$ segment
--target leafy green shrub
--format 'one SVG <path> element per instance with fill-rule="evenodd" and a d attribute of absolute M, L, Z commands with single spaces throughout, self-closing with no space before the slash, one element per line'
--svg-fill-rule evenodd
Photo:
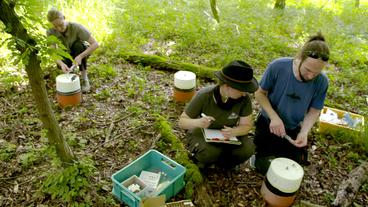
<path fill-rule="evenodd" d="M 116 77 L 117 75 L 117 73 L 113 66 L 109 64 L 101 64 L 97 66 L 91 66 L 89 70 L 92 75 L 99 78 L 104 79 L 110 80 Z"/>
<path fill-rule="evenodd" d="M 26 153 L 19 155 L 19 161 L 22 167 L 27 168 L 39 162 L 42 158 L 40 155 L 39 151 L 32 149 L 33 150 Z"/>
<path fill-rule="evenodd" d="M 95 94 L 94 97 L 98 100 L 100 101 L 105 100 L 112 96 L 110 92 L 110 90 L 106 89 L 105 89 L 101 91 L 100 92 Z"/>
<path fill-rule="evenodd" d="M 7 161 L 11 159 L 15 155 L 16 149 L 17 148 L 16 145 L 5 141 L 6 142 L 1 143 L 0 146 L 0 160 L 3 161 Z"/>
<path fill-rule="evenodd" d="M 41 192 L 47 194 L 51 195 L 51 199 L 60 199 L 65 202 L 69 203 L 73 206 L 92 206 L 92 204 L 89 191 L 91 190 L 90 187 L 89 177 L 91 176 L 95 168 L 91 160 L 86 159 L 70 166 L 65 168 L 58 168 L 53 170 L 48 173 L 46 180 L 42 183 L 41 188 Z"/>

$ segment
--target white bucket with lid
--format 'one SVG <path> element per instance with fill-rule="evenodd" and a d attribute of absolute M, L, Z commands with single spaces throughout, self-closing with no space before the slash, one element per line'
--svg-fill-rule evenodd
<path fill-rule="evenodd" d="M 57 99 L 59 104 L 63 107 L 70 105 L 72 106 L 77 105 L 81 102 L 81 93 L 80 80 L 78 75 L 69 73 L 70 74 L 62 74 L 56 77 L 56 83 Z"/>
<path fill-rule="evenodd" d="M 291 206 L 294 201 L 296 192 L 298 191 L 304 175 L 304 171 L 302 167 L 296 162 L 290 159 L 286 158 L 277 158 L 272 160 L 261 189 L 261 193 L 268 205 L 274 207 L 286 207 Z"/>
<path fill-rule="evenodd" d="M 195 93 L 196 83 L 196 77 L 195 73 L 188 71 L 179 71 L 174 74 L 174 99 L 177 101 L 182 102 L 186 102 L 191 100 Z"/>

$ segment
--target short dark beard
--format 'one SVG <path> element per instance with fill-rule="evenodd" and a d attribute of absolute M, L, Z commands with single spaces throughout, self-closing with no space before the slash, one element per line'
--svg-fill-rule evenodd
<path fill-rule="evenodd" d="M 302 75 L 300 70 L 301 66 L 300 64 L 298 68 L 299 76 L 301 78 L 302 82 L 307 82 L 307 81 Z"/>
<path fill-rule="evenodd" d="M 302 76 L 300 68 L 301 68 L 302 62 L 301 62 L 298 67 L 299 78 L 300 77 L 302 81 L 302 82 L 306 83 L 307 82 L 313 81 L 314 79 L 314 78 L 310 80 L 307 80 Z"/>

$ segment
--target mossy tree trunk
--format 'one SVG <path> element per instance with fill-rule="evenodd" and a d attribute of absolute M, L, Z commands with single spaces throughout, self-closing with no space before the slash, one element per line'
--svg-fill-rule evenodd
<path fill-rule="evenodd" d="M 27 73 L 33 96 L 34 96 L 37 109 L 44 127 L 47 131 L 49 143 L 55 146 L 57 154 L 63 163 L 68 164 L 73 163 L 75 158 L 71 150 L 61 134 L 61 130 L 57 122 L 53 112 L 48 98 L 42 71 L 40 65 L 40 61 L 37 56 L 36 41 L 28 35 L 27 31 L 20 21 L 20 17 L 15 13 L 14 6 L 14 2 L 8 1 L 0 0 L 0 19 L 4 24 L 6 28 L 5 31 L 11 35 L 18 42 L 22 42 L 26 44 L 16 44 L 16 48 L 21 54 L 25 54 L 25 69 Z"/>
<path fill-rule="evenodd" d="M 284 9 L 286 5 L 285 0 L 276 0 L 274 7 L 274 9 Z"/>
<path fill-rule="evenodd" d="M 212 13 L 214 18 L 217 22 L 218 24 L 220 21 L 219 16 L 216 3 L 216 0 L 210 0 L 210 4 Z"/>
<path fill-rule="evenodd" d="M 355 7 L 358 8 L 359 8 L 360 4 L 360 0 L 355 0 Z"/>

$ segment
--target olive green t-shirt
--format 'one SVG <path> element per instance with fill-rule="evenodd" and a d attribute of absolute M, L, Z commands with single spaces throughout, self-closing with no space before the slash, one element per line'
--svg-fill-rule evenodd
<path fill-rule="evenodd" d="M 198 91 L 189 104 L 185 107 L 185 113 L 191 118 L 199 118 L 203 112 L 205 115 L 214 117 L 215 119 L 208 128 L 213 129 L 222 129 L 224 126 L 231 127 L 237 126 L 239 121 L 240 117 L 244 117 L 250 115 L 252 112 L 252 105 L 249 95 L 239 99 L 239 101 L 235 103 L 231 109 L 225 110 L 219 107 L 216 103 L 214 95 L 214 90 L 216 86 L 208 86 Z"/>
<path fill-rule="evenodd" d="M 65 32 L 63 33 L 58 32 L 58 31 L 53 28 L 47 30 L 47 36 L 53 35 L 57 37 L 63 44 L 68 50 L 70 53 L 70 49 L 74 42 L 78 40 L 83 41 L 81 42 L 86 41 L 90 38 L 91 34 L 85 27 L 77 23 L 70 22 L 69 21 Z"/>

